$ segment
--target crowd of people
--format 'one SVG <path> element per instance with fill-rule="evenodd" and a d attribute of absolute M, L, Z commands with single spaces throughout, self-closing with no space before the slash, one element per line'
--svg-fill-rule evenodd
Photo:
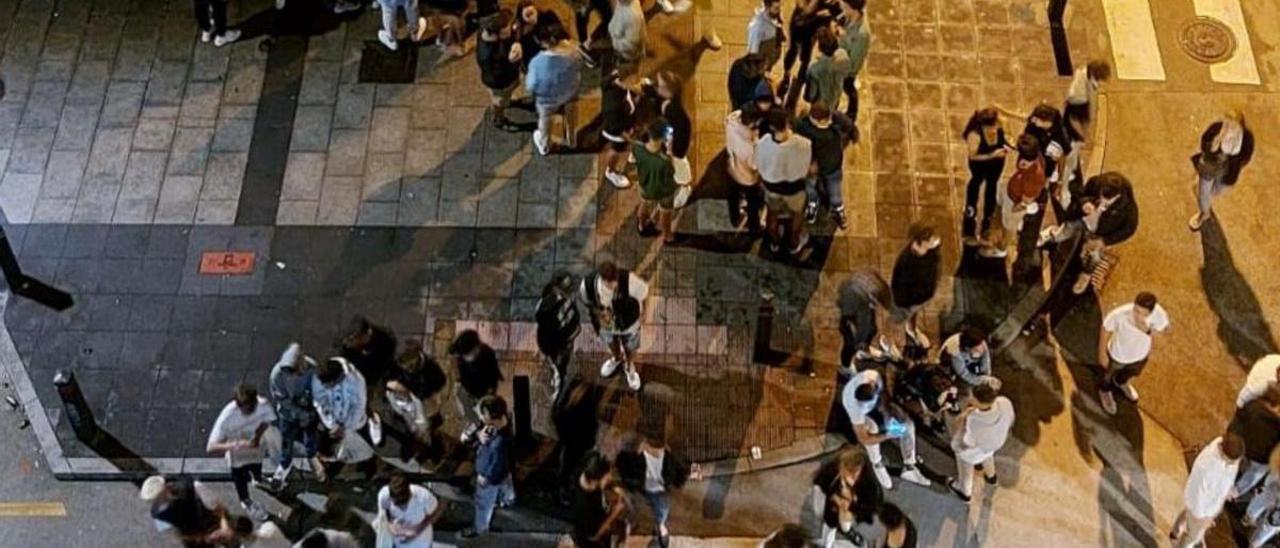
<path fill-rule="evenodd" d="M 515 504 L 512 411 L 498 392 L 504 378 L 497 354 L 475 331 L 460 331 L 448 349 L 456 365 L 454 399 L 465 426 L 456 445 L 440 434 L 447 376 L 418 340 L 399 344 L 391 333 L 358 318 L 333 356 L 318 360 L 291 344 L 271 372 L 268 398 L 251 385 L 238 386 L 210 431 L 207 450 L 226 457 L 240 504 L 249 518 L 235 518 L 184 478 L 149 480 L 143 490 L 157 522 L 193 546 L 250 544 L 269 514 L 252 497 L 251 484 L 281 489 L 299 463 L 318 481 L 332 481 L 350 463 L 365 481 L 388 481 L 377 496 L 376 534 L 390 546 L 428 546 L 446 504 L 378 455 L 386 437 L 397 441 L 400 460 L 428 470 L 463 447 L 473 450 L 474 517 L 463 538 L 486 534 L 495 509 Z M 931 486 L 916 449 L 917 428 L 946 438 L 958 473 L 944 482 L 958 498 L 972 500 L 975 471 L 991 486 L 999 484 L 995 455 L 1006 442 L 1016 414 L 992 366 L 992 343 L 984 329 L 968 324 L 932 343 L 920 316 L 939 288 L 943 241 L 933 225 L 915 223 L 887 281 L 873 267 L 855 271 L 839 290 L 841 357 L 837 412 L 851 444 L 813 477 L 828 547 L 840 536 L 859 546 L 915 546 L 915 527 L 902 509 L 883 498 L 895 485 L 881 445 L 894 444 L 901 459 L 899 480 Z M 557 146 L 553 127 L 580 96 L 584 70 L 600 70 L 602 178 L 618 189 L 637 188 L 641 201 L 634 226 L 640 234 L 675 242 L 674 215 L 689 203 L 695 179 L 689 160 L 693 124 L 682 101 L 685 77 L 666 69 L 642 75 L 648 33 L 642 0 L 571 0 L 576 39 L 555 12 L 523 0 L 511 10 L 492 0 L 436 0 L 421 11 L 417 0 L 376 0 L 383 24 L 376 37 L 389 49 L 397 50 L 401 14 L 410 42 L 420 42 L 433 26 L 440 46 L 459 56 L 475 31 L 475 60 L 491 99 L 490 120 L 499 130 L 532 132 L 532 147 L 545 156 Z M 859 78 L 871 45 L 864 0 L 799 0 L 785 23 L 780 0 L 761 0 L 746 29 L 747 46 L 728 71 L 730 111 L 724 122 L 729 217 L 736 230 L 764 236 L 774 257 L 804 258 L 810 245 L 809 228 L 825 211 L 838 230 L 848 228 L 844 192 L 845 149 L 858 142 Z M 957 137 L 967 145 L 969 174 L 960 229 L 966 252 L 1003 263 L 1006 284 L 1039 284 L 1046 253 L 1057 282 L 1023 335 L 1052 328 L 1083 295 L 1104 285 L 1116 248 L 1136 232 L 1139 213 L 1132 186 L 1122 173 L 1083 174 L 1098 91 L 1112 76 L 1109 64 L 1095 60 L 1076 70 L 1061 106 L 1045 102 L 1024 115 L 993 105 L 976 109 Z M 1254 366 L 1227 433 L 1207 445 L 1196 460 L 1186 491 L 1187 506 L 1171 535 L 1180 545 L 1194 545 L 1227 499 L 1248 500 L 1246 519 L 1259 546 L 1280 530 L 1280 396 L 1280 358 L 1269 356 Z M 633 392 L 644 386 L 636 359 L 650 286 L 640 275 L 606 260 L 584 278 L 554 274 L 536 306 L 537 346 L 547 366 L 551 406 L 563 419 L 581 388 L 574 359 L 582 308 L 610 354 L 599 368 L 602 380 L 617 376 Z M 670 451 L 662 429 L 637 432 L 633 443 L 614 455 L 601 454 L 592 444 L 561 440 L 561 499 L 573 509 L 572 539 L 579 546 L 616 546 L 627 534 L 638 501 L 650 508 L 660 545 L 670 542 L 668 495 L 701 471 Z M 1144 368 L 1155 336 L 1170 327 L 1169 315 L 1150 291 L 1107 313 L 1099 333 L 1097 398 L 1105 413 L 1117 414 L 1117 395 L 1132 403 L 1139 398 L 1132 381 Z M 1212 217 L 1212 200 L 1234 185 L 1253 154 L 1254 139 L 1241 114 L 1232 111 L 1206 129 L 1193 159 L 1199 210 L 1187 224 L 1194 232 Z M 225 1 L 194 1 L 202 39 L 221 47 L 240 36 L 227 26 Z M 347 546 L 357 541 L 344 531 L 316 530 L 298 542 L 304 546 Z M 789 546 L 807 533 L 784 527 L 764 545 Z M 532 128 L 511 121 L 509 108 L 528 109 L 537 116 Z M 722 48 L 713 28 L 692 48 Z M 334 14 L 362 9 L 364 5 L 334 0 Z M 1027 121 L 1016 137 L 1006 131 L 1006 119 Z M 689 7 L 655 0 L 664 15 Z M 565 136 L 574 133 L 572 116 L 564 116 Z M 782 59 L 781 77 L 771 76 Z"/>

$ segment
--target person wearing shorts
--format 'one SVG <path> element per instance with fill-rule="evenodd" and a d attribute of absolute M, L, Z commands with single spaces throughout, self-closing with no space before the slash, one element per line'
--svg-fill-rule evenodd
<path fill-rule="evenodd" d="M 637 178 L 641 196 L 643 200 L 637 212 L 637 229 L 642 236 L 652 235 L 655 227 L 662 236 L 664 243 L 670 243 L 673 238 L 671 223 L 677 189 L 676 171 L 671 152 L 671 143 L 668 137 L 672 130 L 665 120 L 660 118 L 651 122 L 640 142 L 633 144 L 632 153 L 636 161 Z"/>
<path fill-rule="evenodd" d="M 609 347 L 610 357 L 601 365 L 601 378 L 612 377 L 621 366 L 627 384 L 632 390 L 639 391 L 642 386 L 641 379 L 635 367 L 634 355 L 640 344 L 640 331 L 644 314 L 644 302 L 648 295 L 649 287 L 647 282 L 632 272 L 619 268 L 609 260 L 599 265 L 596 272 L 584 279 L 579 290 L 579 297 L 588 308 L 593 326 L 601 339 Z"/>
<path fill-rule="evenodd" d="M 489 92 L 492 110 L 492 122 L 498 129 L 509 129 L 513 126 L 505 116 L 505 110 L 510 105 L 512 96 L 519 83 L 520 77 L 519 57 L 512 54 L 512 49 L 516 41 L 511 28 L 512 13 L 505 10 L 481 19 L 480 24 L 481 31 L 476 47 L 476 61 L 479 68 L 481 81 Z"/>
<path fill-rule="evenodd" d="M 661 71 L 656 75 L 656 79 L 648 88 L 649 93 L 657 98 L 660 114 L 669 128 L 666 140 L 668 150 L 674 170 L 674 179 L 680 194 L 674 202 L 676 208 L 683 207 L 687 202 L 691 189 L 693 178 L 691 167 L 687 157 L 691 145 L 692 122 L 681 100 L 683 80 L 672 71 Z"/>
<path fill-rule="evenodd" d="M 630 186 L 631 182 L 625 174 L 627 154 L 630 150 L 630 138 L 635 124 L 636 102 L 636 87 L 633 83 L 635 72 L 635 65 L 623 64 L 604 78 L 601 87 L 601 135 L 603 146 L 601 163 L 604 167 L 604 177 L 616 188 L 622 189 Z"/>
<path fill-rule="evenodd" d="M 755 159 L 758 172 L 765 190 L 765 202 L 769 213 L 766 223 L 767 232 L 771 240 L 771 248 L 775 253 L 780 249 L 782 240 L 780 220 L 787 217 L 786 233 L 789 240 L 788 250 L 793 255 L 799 254 L 808 242 L 809 236 L 805 229 L 804 212 L 807 202 L 806 183 L 811 171 L 812 147 L 808 139 L 793 132 L 791 121 L 782 110 L 773 110 L 766 116 L 767 131 L 763 131 L 755 149 Z"/>

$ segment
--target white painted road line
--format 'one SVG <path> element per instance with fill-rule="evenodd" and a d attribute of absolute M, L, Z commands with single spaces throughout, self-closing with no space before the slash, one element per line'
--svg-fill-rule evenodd
<path fill-rule="evenodd" d="M 1104 0 L 1103 5 L 1113 53 L 1116 76 L 1120 79 L 1165 81 L 1166 77 L 1159 46 L 1148 0 Z"/>
<path fill-rule="evenodd" d="M 1194 0 L 1195 11 L 1197 15 L 1216 19 L 1227 25 L 1235 35 L 1237 43 L 1236 51 L 1230 59 L 1210 66 L 1211 77 L 1214 82 L 1237 84 L 1261 84 L 1248 30 L 1239 0 Z"/>

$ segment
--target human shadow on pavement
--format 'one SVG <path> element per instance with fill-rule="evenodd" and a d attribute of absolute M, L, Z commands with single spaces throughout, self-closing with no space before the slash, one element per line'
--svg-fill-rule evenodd
<path fill-rule="evenodd" d="M 1212 311 L 1219 319 L 1217 334 L 1226 345 L 1229 353 L 1237 360 L 1240 366 L 1246 370 L 1263 355 L 1277 353 L 1278 346 L 1256 294 L 1235 265 L 1228 242 L 1218 218 L 1214 216 L 1202 225 L 1200 232 L 1204 261 L 1200 271 L 1202 286 Z"/>

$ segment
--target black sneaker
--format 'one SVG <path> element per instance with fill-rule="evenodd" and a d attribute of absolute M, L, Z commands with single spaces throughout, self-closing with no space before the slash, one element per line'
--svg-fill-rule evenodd
<path fill-rule="evenodd" d="M 845 213 L 843 208 L 833 210 L 832 215 L 835 222 L 840 230 L 846 230 L 848 227 L 847 217 Z"/>
<path fill-rule="evenodd" d="M 818 214 L 818 209 L 816 203 L 811 202 L 806 204 L 804 212 L 805 219 L 807 224 L 813 224 L 816 222 Z"/>

